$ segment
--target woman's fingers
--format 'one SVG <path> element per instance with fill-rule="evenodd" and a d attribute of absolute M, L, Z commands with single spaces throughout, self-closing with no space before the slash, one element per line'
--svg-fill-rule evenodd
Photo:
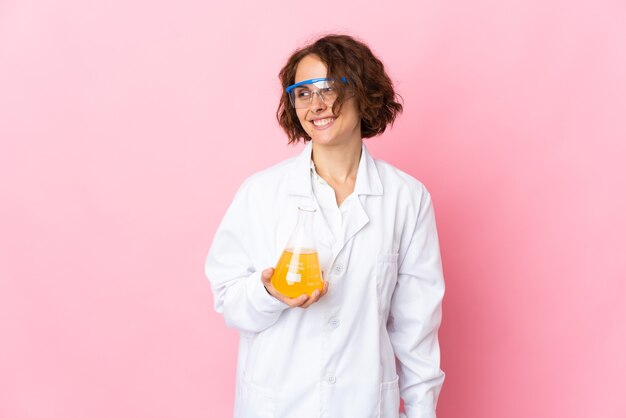
<path fill-rule="evenodd" d="M 305 294 L 304 294 L 294 298 L 287 298 L 283 296 L 283 298 L 287 301 L 283 301 L 293 308 L 296 307 L 303 307 L 305 303 L 306 304 L 308 300 L 310 300 L 309 296 Z"/>
<path fill-rule="evenodd" d="M 301 306 L 302 308 L 306 308 L 316 302 L 327 293 L 328 289 L 328 282 L 324 281 L 323 287 L 321 290 L 317 289 L 314 291 L 308 301 Z"/>
<path fill-rule="evenodd" d="M 329 284 L 328 283 L 327 281 L 324 281 L 323 289 L 322 290 L 322 295 L 320 296 L 324 296 L 327 293 Z"/>
<path fill-rule="evenodd" d="M 307 308 L 318 300 L 320 300 L 319 299 L 321 295 L 321 291 L 317 289 L 315 290 L 314 290 L 310 298 L 305 303 L 300 306 L 302 308 Z"/>

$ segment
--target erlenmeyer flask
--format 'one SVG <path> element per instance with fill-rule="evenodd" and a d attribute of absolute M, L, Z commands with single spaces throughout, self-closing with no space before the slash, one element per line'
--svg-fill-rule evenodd
<path fill-rule="evenodd" d="M 293 298 L 305 294 L 311 295 L 315 289 L 322 290 L 323 284 L 313 232 L 313 217 L 316 209 L 308 209 L 299 207 L 297 224 L 275 268 L 271 281 L 274 288 L 284 295 Z"/>

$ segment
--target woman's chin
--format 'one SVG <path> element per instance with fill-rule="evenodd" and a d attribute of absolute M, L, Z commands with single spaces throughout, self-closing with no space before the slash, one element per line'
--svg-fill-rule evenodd
<path fill-rule="evenodd" d="M 310 136 L 313 143 L 320 145 L 330 145 L 336 142 L 335 137 L 332 135 L 328 135 L 327 133 L 313 132 L 312 132 Z"/>

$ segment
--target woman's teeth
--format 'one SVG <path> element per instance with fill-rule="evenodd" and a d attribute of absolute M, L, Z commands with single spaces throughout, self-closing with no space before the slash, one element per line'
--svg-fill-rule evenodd
<path fill-rule="evenodd" d="M 325 126 L 329 124 L 334 121 L 334 118 L 325 118 L 327 119 L 322 119 L 314 120 L 313 123 L 316 126 Z"/>

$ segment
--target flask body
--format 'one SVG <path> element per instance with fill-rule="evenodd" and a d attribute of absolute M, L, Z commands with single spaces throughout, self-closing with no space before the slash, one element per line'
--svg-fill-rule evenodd
<path fill-rule="evenodd" d="M 287 248 L 283 252 L 276 266 L 271 282 L 275 289 L 286 296 L 293 298 L 305 294 L 311 295 L 315 289 L 323 289 L 323 283 L 320 270 L 318 255 L 315 249 L 301 249 Z"/>
<path fill-rule="evenodd" d="M 323 290 L 323 282 L 313 232 L 313 217 L 315 210 L 298 208 L 298 221 L 286 247 L 276 265 L 274 273 L 271 279 L 272 286 L 278 291 L 284 295 L 291 298 L 297 297 L 303 294 L 311 295 L 315 289 Z"/>

